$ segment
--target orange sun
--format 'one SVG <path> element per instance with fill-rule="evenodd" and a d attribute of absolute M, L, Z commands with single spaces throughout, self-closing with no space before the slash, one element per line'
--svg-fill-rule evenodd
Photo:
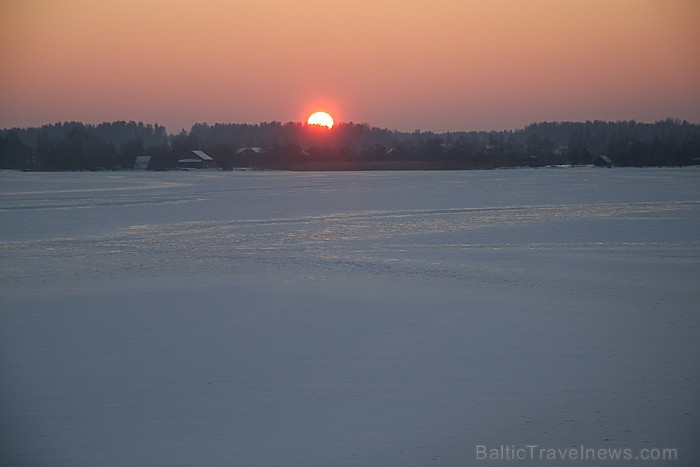
<path fill-rule="evenodd" d="M 333 128 L 334 122 L 333 118 L 329 114 L 325 112 L 320 111 L 316 112 L 309 116 L 307 123 L 310 125 L 314 125 L 323 127 L 327 127 L 329 129 Z"/>

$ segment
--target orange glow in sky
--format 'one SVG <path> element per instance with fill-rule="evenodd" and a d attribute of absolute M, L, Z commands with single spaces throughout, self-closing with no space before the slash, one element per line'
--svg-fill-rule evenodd
<path fill-rule="evenodd" d="M 341 121 L 366 122 L 376 126 L 409 131 L 415 129 L 440 131 L 518 128 L 535 121 L 603 119 L 650 121 L 671 117 L 700 122 L 700 1 L 694 0 L 236 0 L 3 0 L 0 5 L 0 128 L 76 120 L 94 123 L 117 120 L 133 120 L 165 124 L 172 133 L 198 122 L 304 121 L 311 112 L 322 107 Z"/>

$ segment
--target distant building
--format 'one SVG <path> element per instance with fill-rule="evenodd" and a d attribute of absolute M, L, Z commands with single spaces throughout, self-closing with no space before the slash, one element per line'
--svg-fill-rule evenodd
<path fill-rule="evenodd" d="M 614 165 L 611 159 L 606 155 L 601 155 L 596 157 L 593 161 L 594 166 L 601 167 L 611 167 Z"/>
<path fill-rule="evenodd" d="M 151 160 L 151 156 L 137 156 L 134 165 L 134 170 L 147 170 L 150 168 Z"/>
<path fill-rule="evenodd" d="M 178 160 L 177 163 L 178 168 L 185 169 L 201 169 L 214 167 L 214 160 L 207 154 L 203 151 L 199 150 L 192 150 L 188 155 L 188 157 Z"/>
<path fill-rule="evenodd" d="M 235 154 L 237 156 L 239 161 L 247 158 L 249 167 L 253 167 L 253 161 L 261 156 L 267 152 L 264 148 L 258 147 L 245 147 L 237 150 Z"/>
<path fill-rule="evenodd" d="M 562 145 L 564 146 L 560 146 L 555 149 L 554 153 L 559 156 L 565 155 L 568 151 L 568 146 L 566 145 Z"/>
<path fill-rule="evenodd" d="M 250 156 L 255 156 L 260 155 L 266 153 L 265 149 L 264 149 L 260 147 L 245 147 L 237 150 L 236 153 L 237 155 Z"/>

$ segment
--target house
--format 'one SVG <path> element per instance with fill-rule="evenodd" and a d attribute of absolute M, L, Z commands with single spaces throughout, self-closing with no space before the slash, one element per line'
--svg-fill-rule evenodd
<path fill-rule="evenodd" d="M 238 156 L 239 161 L 247 159 L 249 167 L 253 167 L 253 161 L 263 155 L 267 152 L 264 148 L 258 147 L 245 147 L 238 149 L 235 153 L 235 155 Z"/>
<path fill-rule="evenodd" d="M 601 167 L 611 167 L 614 165 L 611 159 L 606 155 L 601 155 L 596 157 L 593 161 L 594 166 Z"/>
<path fill-rule="evenodd" d="M 134 170 L 147 170 L 150 168 L 151 160 L 151 156 L 137 156 L 134 165 Z"/>
<path fill-rule="evenodd" d="M 186 157 L 177 161 L 178 168 L 183 169 L 201 169 L 214 167 L 214 160 L 207 154 L 203 151 L 199 150 L 192 150 Z"/>

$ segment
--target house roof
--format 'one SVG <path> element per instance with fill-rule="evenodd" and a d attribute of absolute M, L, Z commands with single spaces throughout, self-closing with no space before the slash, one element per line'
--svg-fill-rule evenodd
<path fill-rule="evenodd" d="M 207 154 L 203 151 L 199 150 L 193 150 L 192 149 L 191 154 L 195 155 L 199 160 L 206 161 L 213 161 L 213 158 L 212 158 Z"/>
<path fill-rule="evenodd" d="M 241 154 L 247 152 L 253 152 L 257 154 L 261 154 L 266 153 L 264 149 L 260 147 L 243 147 L 245 148 L 241 148 L 236 151 L 236 154 Z"/>
<path fill-rule="evenodd" d="M 149 164 L 151 160 L 151 156 L 137 156 L 135 160 L 134 167 L 136 169 L 147 169 Z"/>

